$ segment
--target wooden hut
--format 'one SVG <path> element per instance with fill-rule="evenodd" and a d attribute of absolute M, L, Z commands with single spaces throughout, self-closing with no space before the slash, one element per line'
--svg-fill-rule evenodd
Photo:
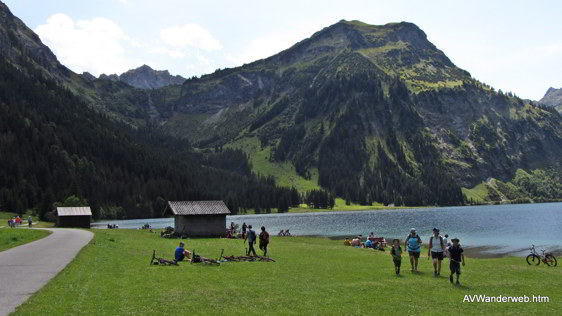
<path fill-rule="evenodd" d="M 90 228 L 90 225 L 92 214 L 90 207 L 57 207 L 56 211 L 58 216 L 57 225 L 59 227 L 71 227 Z"/>
<path fill-rule="evenodd" d="M 226 226 L 226 215 L 231 213 L 223 201 L 169 201 L 164 214 L 171 212 L 175 216 L 174 226 L 175 234 L 178 235 L 192 237 L 202 237 L 221 236 L 225 234 Z"/>

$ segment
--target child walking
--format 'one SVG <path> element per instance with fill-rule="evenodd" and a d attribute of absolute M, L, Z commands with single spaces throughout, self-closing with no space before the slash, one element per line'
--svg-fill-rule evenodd
<path fill-rule="evenodd" d="M 457 273 L 456 274 L 456 286 L 460 285 L 459 278 L 461 271 L 460 265 L 462 260 L 463 267 L 465 265 L 465 261 L 462 247 L 460 246 L 458 238 L 452 238 L 453 245 L 449 247 L 450 268 L 451 272 L 449 279 L 452 284 L 453 282 L 453 274 Z"/>
<path fill-rule="evenodd" d="M 398 277 L 400 275 L 401 257 L 402 250 L 400 246 L 400 243 L 398 239 L 393 239 L 393 245 L 391 250 L 391 254 L 395 268 L 395 272 Z"/>

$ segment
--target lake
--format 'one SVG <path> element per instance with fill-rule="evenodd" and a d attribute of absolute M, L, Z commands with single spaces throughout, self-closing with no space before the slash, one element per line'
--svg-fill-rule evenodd
<path fill-rule="evenodd" d="M 410 228 L 416 228 L 425 243 L 428 242 L 433 227 L 439 228 L 442 235 L 449 234 L 449 238 L 458 237 L 464 247 L 492 247 L 491 252 L 509 253 L 519 255 L 526 254 L 528 248 L 534 243 L 538 249 L 559 250 L 562 246 L 562 203 L 546 203 L 542 204 L 530 204 L 429 208 L 364 211 L 271 214 L 227 216 L 227 226 L 232 221 L 240 225 L 244 222 L 253 225 L 257 232 L 261 226 L 265 226 L 271 235 L 275 235 L 282 229 L 288 229 L 294 235 L 337 237 L 349 237 L 360 234 L 366 237 L 370 231 L 375 232 L 376 236 L 403 239 L 408 233 Z M 108 223 L 118 224 L 120 228 L 138 228 L 148 222 L 154 229 L 173 225 L 173 218 L 162 218 L 158 219 L 148 219 L 105 221 L 93 223 L 92 228 L 105 228 Z"/>

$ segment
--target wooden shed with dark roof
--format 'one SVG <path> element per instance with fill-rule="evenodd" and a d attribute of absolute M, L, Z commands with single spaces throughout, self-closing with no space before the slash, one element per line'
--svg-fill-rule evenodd
<path fill-rule="evenodd" d="M 90 207 L 57 207 L 56 209 L 58 218 L 57 219 L 57 227 L 71 227 L 90 228 L 90 225 L 92 214 Z"/>
<path fill-rule="evenodd" d="M 164 214 L 171 212 L 175 218 L 174 230 L 177 235 L 192 237 L 202 237 L 221 236 L 225 234 L 226 226 L 226 216 L 231 213 L 223 201 L 169 201 Z"/>

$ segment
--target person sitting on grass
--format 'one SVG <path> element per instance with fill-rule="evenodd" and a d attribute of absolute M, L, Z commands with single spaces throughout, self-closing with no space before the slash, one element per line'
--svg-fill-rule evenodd
<path fill-rule="evenodd" d="M 400 274 L 401 260 L 401 256 L 402 250 L 400 246 L 400 243 L 398 239 L 393 239 L 393 245 L 391 250 L 391 254 L 395 268 L 395 272 L 398 277 Z"/>
<path fill-rule="evenodd" d="M 364 244 L 365 248 L 373 248 L 373 244 L 371 240 L 369 239 L 368 238 Z"/>
<path fill-rule="evenodd" d="M 460 285 L 459 279 L 461 271 L 460 265 L 462 260 L 462 265 L 465 266 L 465 260 L 462 247 L 460 246 L 458 238 L 452 238 L 453 245 L 449 249 L 450 267 L 451 273 L 449 278 L 452 285 L 453 282 L 453 274 L 457 273 L 456 274 L 456 286 Z"/>
<path fill-rule="evenodd" d="M 176 248 L 175 253 L 175 260 L 178 261 L 183 261 L 187 256 L 188 261 L 190 261 L 191 257 L 191 252 L 187 250 L 184 249 L 184 242 L 180 242 L 178 247 Z"/>
<path fill-rule="evenodd" d="M 361 243 L 359 236 L 356 236 L 351 242 L 351 246 L 356 247 L 360 247 Z"/>
<path fill-rule="evenodd" d="M 351 240 L 348 239 L 350 238 L 345 238 L 344 242 L 344 246 L 351 246 Z"/>
<path fill-rule="evenodd" d="M 259 246 L 262 251 L 264 251 L 264 256 L 267 256 L 267 248 L 269 241 L 269 233 L 266 231 L 264 225 L 263 227 L 262 225 L 261 230 L 262 231 L 259 236 L 260 241 Z"/>

